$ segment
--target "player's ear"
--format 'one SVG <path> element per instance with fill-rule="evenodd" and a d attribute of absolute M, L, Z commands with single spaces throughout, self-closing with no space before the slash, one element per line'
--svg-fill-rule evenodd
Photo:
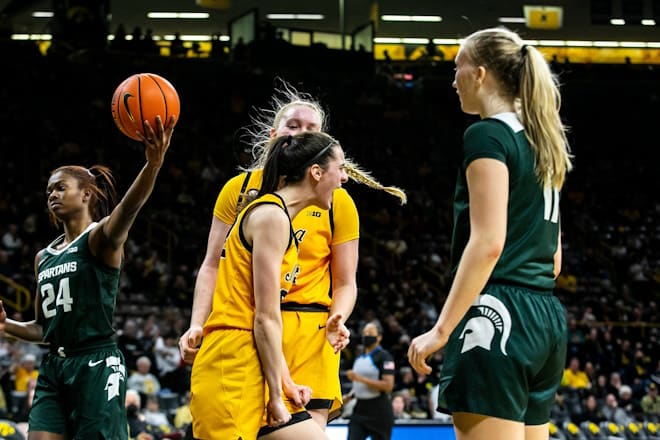
<path fill-rule="evenodd" d="M 310 172 L 313 178 L 318 181 L 321 178 L 323 169 L 322 171 L 321 167 L 317 164 L 315 164 L 310 167 Z"/>
<path fill-rule="evenodd" d="M 476 71 L 477 80 L 480 84 L 481 83 L 484 81 L 486 73 L 486 68 L 483 66 L 478 66 L 477 70 Z"/>

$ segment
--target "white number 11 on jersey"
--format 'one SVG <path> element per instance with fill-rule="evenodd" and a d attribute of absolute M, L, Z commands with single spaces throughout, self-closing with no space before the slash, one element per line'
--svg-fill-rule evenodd
<path fill-rule="evenodd" d="M 549 221 L 553 223 L 557 223 L 559 214 L 559 191 L 555 188 L 549 186 L 545 186 L 543 191 L 544 199 L 544 220 Z"/>

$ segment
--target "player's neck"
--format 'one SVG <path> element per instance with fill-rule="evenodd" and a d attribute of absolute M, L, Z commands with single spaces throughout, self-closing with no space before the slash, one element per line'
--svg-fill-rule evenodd
<path fill-rule="evenodd" d="M 283 199 L 290 217 L 292 219 L 303 209 L 309 205 L 313 199 L 313 194 L 308 194 L 304 191 L 290 187 L 284 187 L 277 191 L 277 194 Z"/>
<path fill-rule="evenodd" d="M 486 118 L 491 117 L 497 114 L 505 113 L 510 112 L 515 112 L 515 105 L 513 101 L 509 101 L 502 98 L 498 96 L 490 96 L 483 104 L 480 114 L 482 118 Z"/>
<path fill-rule="evenodd" d="M 64 227 L 65 243 L 70 243 L 83 233 L 92 222 L 91 218 L 85 217 L 86 218 L 72 219 L 68 220 L 64 223 Z"/>

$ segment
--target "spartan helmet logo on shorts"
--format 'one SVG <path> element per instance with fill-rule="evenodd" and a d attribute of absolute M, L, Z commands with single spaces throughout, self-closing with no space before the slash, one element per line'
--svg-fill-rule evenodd
<path fill-rule="evenodd" d="M 109 401 L 116 397 L 120 396 L 120 382 L 125 380 L 126 375 L 125 366 L 121 362 L 121 358 L 114 356 L 110 356 L 106 358 L 106 367 L 112 368 L 113 372 L 108 377 L 105 388 L 107 392 L 107 400 Z"/>
<path fill-rule="evenodd" d="M 473 305 L 479 312 L 482 316 L 475 316 L 467 321 L 459 337 L 464 342 L 460 353 L 464 353 L 476 347 L 480 347 L 490 351 L 496 329 L 501 334 L 500 345 L 500 349 L 503 354 L 507 355 L 506 348 L 506 344 L 509 338 L 511 330 L 511 318 L 509 313 L 504 304 L 492 295 L 485 294 L 479 296 Z"/>

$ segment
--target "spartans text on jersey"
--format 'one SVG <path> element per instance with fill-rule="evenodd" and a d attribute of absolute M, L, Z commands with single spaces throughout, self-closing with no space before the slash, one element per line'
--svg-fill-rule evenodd
<path fill-rule="evenodd" d="M 69 273 L 77 271 L 77 261 L 71 261 L 49 268 L 39 272 L 38 279 L 40 283 L 45 280 L 58 276 Z"/>

